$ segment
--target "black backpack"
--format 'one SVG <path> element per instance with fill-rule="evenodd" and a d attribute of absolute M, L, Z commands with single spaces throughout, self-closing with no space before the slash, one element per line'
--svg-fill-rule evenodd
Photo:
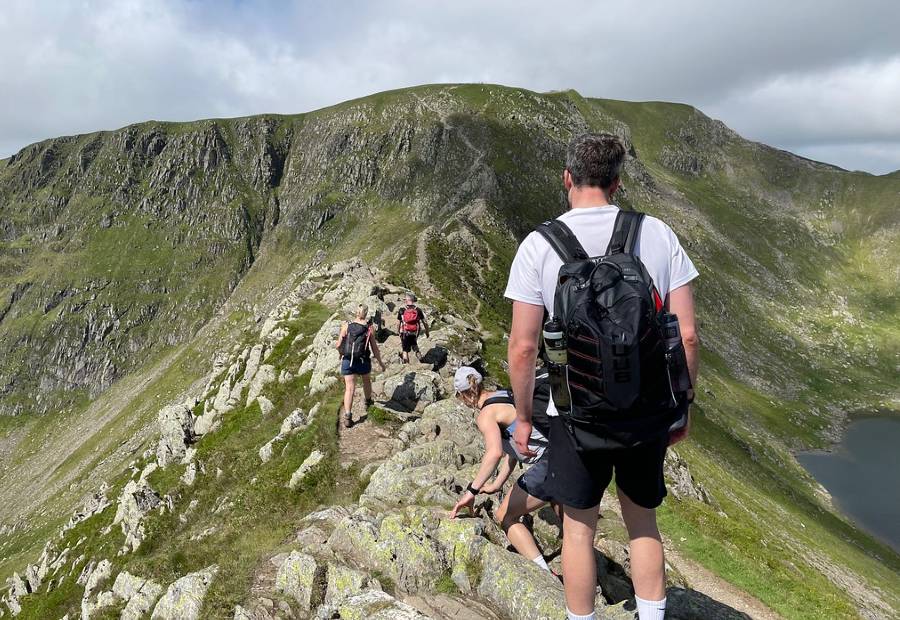
<path fill-rule="evenodd" d="M 369 337 L 370 323 L 364 325 L 354 322 L 349 322 L 342 349 L 343 358 L 353 361 L 357 359 L 368 359 L 370 354 Z"/>
<path fill-rule="evenodd" d="M 532 425 L 545 436 L 549 438 L 550 428 L 549 418 L 547 414 L 551 390 L 547 369 L 536 369 L 532 411 Z M 486 399 L 482 407 L 497 403 L 508 404 L 515 406 L 515 397 L 511 390 L 506 390 L 507 395 L 499 395 Z"/>
<path fill-rule="evenodd" d="M 661 325 L 669 316 L 651 277 L 634 250 L 644 213 L 619 211 L 605 255 L 590 258 L 570 229 L 559 219 L 543 223 L 537 228 L 564 262 L 559 271 L 555 295 L 554 317 L 562 323 L 566 338 L 568 363 L 563 373 L 550 374 L 554 393 L 559 389 L 568 390 L 570 408 L 560 412 L 579 449 L 584 451 L 627 448 L 660 438 L 686 414 L 687 401 L 683 378 L 686 372 L 684 349 L 680 342 L 668 348 Z"/>

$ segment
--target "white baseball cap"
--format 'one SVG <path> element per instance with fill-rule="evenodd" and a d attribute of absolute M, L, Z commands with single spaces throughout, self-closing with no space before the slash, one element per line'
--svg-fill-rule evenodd
<path fill-rule="evenodd" d="M 482 375 L 474 368 L 469 366 L 461 366 L 456 372 L 454 376 L 454 387 L 457 393 L 470 389 L 469 377 L 474 376 L 476 380 L 476 383 L 480 384 L 483 379 Z"/>

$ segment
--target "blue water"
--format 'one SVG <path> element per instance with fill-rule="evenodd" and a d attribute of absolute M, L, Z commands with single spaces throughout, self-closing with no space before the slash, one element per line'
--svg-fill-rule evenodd
<path fill-rule="evenodd" d="M 900 449 L 900 416 L 880 415 L 860 418 L 851 422 L 841 443 L 830 453 L 802 453 L 797 455 L 799 462 L 829 491 L 838 507 L 861 527 L 900 552 Z"/>

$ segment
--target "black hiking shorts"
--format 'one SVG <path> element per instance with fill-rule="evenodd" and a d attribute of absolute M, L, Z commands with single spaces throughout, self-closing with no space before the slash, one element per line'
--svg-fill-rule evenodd
<path fill-rule="evenodd" d="M 401 343 L 402 351 L 408 353 L 411 351 L 419 352 L 419 348 L 417 342 L 417 333 L 403 332 L 401 335 Z"/>
<path fill-rule="evenodd" d="M 666 494 L 663 467 L 668 441 L 668 435 L 655 442 L 628 449 L 579 453 L 562 419 L 553 415 L 550 419 L 550 446 L 548 479 L 545 485 L 557 503 L 579 509 L 589 508 L 599 504 L 605 490 L 614 476 L 618 488 L 637 505 L 649 509 L 658 508 Z"/>

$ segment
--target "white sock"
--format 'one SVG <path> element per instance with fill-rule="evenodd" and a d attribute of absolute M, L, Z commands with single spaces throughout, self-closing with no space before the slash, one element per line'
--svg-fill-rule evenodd
<path fill-rule="evenodd" d="M 666 597 L 659 601 L 651 601 L 645 600 L 636 596 L 635 597 L 639 620 L 664 620 L 666 605 Z"/>
<path fill-rule="evenodd" d="M 579 615 L 575 614 L 566 607 L 567 620 L 595 620 L 595 614 L 593 611 L 587 615 Z"/>
<path fill-rule="evenodd" d="M 541 554 L 538 555 L 531 561 L 543 569 L 549 571 L 549 567 L 544 558 Z"/>

